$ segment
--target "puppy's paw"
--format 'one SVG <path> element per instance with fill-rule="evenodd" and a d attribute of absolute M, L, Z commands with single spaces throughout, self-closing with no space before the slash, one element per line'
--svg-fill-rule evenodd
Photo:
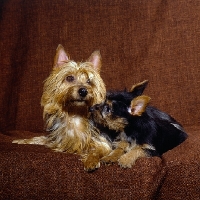
<path fill-rule="evenodd" d="M 122 168 L 131 168 L 134 164 L 136 160 L 132 158 L 127 154 L 125 154 L 119 158 L 118 163 Z"/>
<path fill-rule="evenodd" d="M 109 154 L 110 155 L 104 156 L 105 157 L 101 158 L 101 162 L 109 164 L 113 163 L 118 161 L 118 160 L 124 153 L 123 149 L 119 148 L 118 148 L 114 150 Z"/>
<path fill-rule="evenodd" d="M 113 155 L 109 155 L 107 156 L 103 156 L 105 157 L 101 158 L 101 162 L 107 164 L 111 164 L 115 162 L 117 162 L 118 158 L 119 160 L 118 156 Z"/>

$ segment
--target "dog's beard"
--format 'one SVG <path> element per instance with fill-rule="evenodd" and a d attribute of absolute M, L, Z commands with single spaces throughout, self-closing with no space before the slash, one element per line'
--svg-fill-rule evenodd
<path fill-rule="evenodd" d="M 65 107 L 67 103 L 67 106 L 78 106 L 76 107 L 82 106 L 80 107 L 85 106 L 87 106 L 91 104 L 87 101 L 89 100 L 79 99 L 74 99 L 76 100 L 71 100 L 66 103 L 65 102 Z"/>
<path fill-rule="evenodd" d="M 69 96 L 63 103 L 62 109 L 63 111 L 68 113 L 70 115 L 79 115 L 83 117 L 83 116 L 88 117 L 88 115 L 89 111 L 88 113 L 89 108 L 93 103 L 93 98 L 73 98 L 69 99 Z"/>

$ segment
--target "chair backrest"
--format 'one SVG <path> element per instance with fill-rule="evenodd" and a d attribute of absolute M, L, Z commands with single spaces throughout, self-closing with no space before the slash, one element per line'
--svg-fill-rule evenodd
<path fill-rule="evenodd" d="M 133 84 L 148 79 L 149 85 L 144 93 L 150 95 L 152 99 L 152 104 L 169 113 L 183 124 L 197 124 L 199 119 L 198 109 L 200 105 L 199 83 L 200 78 L 199 55 L 199 13 L 195 9 L 197 1 L 187 4 L 183 1 L 165 0 L 151 1 L 111 1 L 101 0 L 91 1 L 87 0 L 69 1 L 52 1 L 46 0 L 20 1 L 2 1 L 0 20 L 0 60 L 1 64 L 0 83 L 0 130 L 11 130 L 16 129 L 20 130 L 43 131 L 42 110 L 40 106 L 40 100 L 43 88 L 43 82 L 51 70 L 56 47 L 60 42 L 75 61 L 84 61 L 96 48 L 101 51 L 103 65 L 101 74 L 108 89 L 119 89 L 130 88 Z"/>

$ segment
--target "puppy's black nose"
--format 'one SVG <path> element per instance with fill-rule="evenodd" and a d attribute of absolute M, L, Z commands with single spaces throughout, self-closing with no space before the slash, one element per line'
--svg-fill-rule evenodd
<path fill-rule="evenodd" d="M 89 108 L 89 112 L 94 112 L 95 110 L 99 110 L 99 104 L 97 104 Z"/>
<path fill-rule="evenodd" d="M 90 107 L 89 110 L 89 112 L 93 112 L 94 111 L 94 107 Z"/>
<path fill-rule="evenodd" d="M 96 104 L 94 107 L 95 110 L 99 110 L 100 106 L 100 104 Z"/>
<path fill-rule="evenodd" d="M 88 93 L 87 89 L 85 88 L 80 88 L 78 91 L 79 95 L 82 97 L 86 97 L 86 96 Z"/>

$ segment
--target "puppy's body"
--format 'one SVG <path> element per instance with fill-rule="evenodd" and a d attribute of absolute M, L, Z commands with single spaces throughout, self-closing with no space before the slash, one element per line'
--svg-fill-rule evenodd
<path fill-rule="evenodd" d="M 108 93 L 107 99 L 103 104 L 96 105 L 91 109 L 93 121 L 114 147 L 114 150 L 109 155 L 102 158 L 102 161 L 108 163 L 117 161 L 123 167 L 131 167 L 139 157 L 159 156 L 183 142 L 187 137 L 187 135 L 180 124 L 170 116 L 154 107 L 148 105 L 150 98 L 141 94 L 146 86 L 143 84 L 138 84 L 141 86 L 145 86 L 142 89 L 137 87 L 132 89 L 132 100 L 127 99 L 127 93 L 130 98 L 130 93 L 122 92 L 113 93 L 110 97 Z"/>
<path fill-rule="evenodd" d="M 126 133 L 127 137 L 135 138 L 137 142 L 137 144 L 141 145 L 146 143 L 151 145 L 151 146 L 155 148 L 155 150 L 151 154 L 160 156 L 167 151 L 175 147 L 181 143 L 186 139 L 186 134 L 181 125 L 170 116 L 167 114 L 151 106 L 147 106 L 146 110 L 147 111 L 143 112 L 142 116 L 133 116 L 131 115 L 127 116 L 128 121 L 128 125 L 124 128 L 124 132 Z"/>
<path fill-rule="evenodd" d="M 89 171 L 99 167 L 99 159 L 103 156 L 107 155 L 111 150 L 109 144 L 105 138 L 101 136 L 96 128 L 92 124 L 89 119 L 88 109 L 95 104 L 102 102 L 105 98 L 106 92 L 104 83 L 99 74 L 101 66 L 101 57 L 99 52 L 95 51 L 86 62 L 77 63 L 69 59 L 69 57 L 62 46 L 59 45 L 55 56 L 53 69 L 50 75 L 45 82 L 43 93 L 41 100 L 41 104 L 44 109 L 43 112 L 43 117 L 45 121 L 46 130 L 50 133 L 46 136 L 35 137 L 30 139 L 15 140 L 13 143 L 24 144 L 35 144 L 44 145 L 56 151 L 63 152 L 76 153 L 82 156 L 85 169 Z"/>

